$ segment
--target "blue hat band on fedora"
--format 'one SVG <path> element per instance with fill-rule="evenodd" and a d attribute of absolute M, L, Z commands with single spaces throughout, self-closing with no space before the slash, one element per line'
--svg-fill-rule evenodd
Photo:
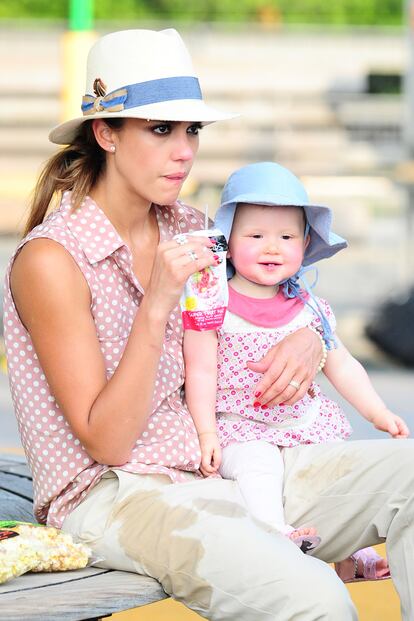
<path fill-rule="evenodd" d="M 98 111 L 115 112 L 122 110 L 166 101 L 190 99 L 202 100 L 202 94 L 198 79 L 191 76 L 179 76 L 152 80 L 140 83 L 133 84 L 122 87 L 102 97 L 97 97 L 88 94 L 83 97 L 81 109 L 85 115 L 92 114 Z"/>

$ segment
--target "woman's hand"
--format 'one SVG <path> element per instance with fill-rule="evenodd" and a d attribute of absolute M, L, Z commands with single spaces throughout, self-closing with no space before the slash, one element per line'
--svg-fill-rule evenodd
<path fill-rule="evenodd" d="M 151 300 L 151 305 L 154 310 L 158 310 L 161 314 L 166 315 L 176 306 L 186 281 L 192 274 L 207 267 L 218 264 L 218 257 L 209 249 L 214 245 L 207 237 L 187 236 L 180 236 L 183 241 L 179 244 L 175 239 L 160 243 L 157 250 L 149 284 L 146 291 L 146 298 Z"/>
<path fill-rule="evenodd" d="M 255 402 L 268 407 L 281 404 L 292 405 L 306 394 L 315 376 L 323 354 L 320 339 L 313 331 L 307 328 L 302 328 L 285 338 L 271 349 L 260 362 L 247 362 L 248 368 L 256 372 L 263 373 L 263 377 L 256 386 L 255 393 L 252 397 Z"/>

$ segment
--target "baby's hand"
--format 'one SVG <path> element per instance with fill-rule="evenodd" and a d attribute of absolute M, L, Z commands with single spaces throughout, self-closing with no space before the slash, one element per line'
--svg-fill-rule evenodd
<path fill-rule="evenodd" d="M 200 469 L 203 475 L 207 477 L 213 474 L 216 474 L 221 463 L 221 448 L 216 432 L 205 432 L 199 434 L 199 439 L 201 451 L 201 462 Z"/>
<path fill-rule="evenodd" d="M 394 438 L 400 439 L 408 437 L 410 432 L 408 427 L 402 418 L 394 414 L 387 409 L 379 411 L 373 418 L 372 421 L 375 427 L 376 428 L 382 431 L 387 432 Z"/>

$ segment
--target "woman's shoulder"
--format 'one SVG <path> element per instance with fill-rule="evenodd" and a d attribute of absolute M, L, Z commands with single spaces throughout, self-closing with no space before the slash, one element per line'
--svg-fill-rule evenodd
<path fill-rule="evenodd" d="M 28 239 L 16 254 L 10 269 L 10 277 L 14 287 L 26 287 L 28 280 L 34 285 L 50 288 L 59 282 L 69 282 L 74 286 L 79 279 L 79 271 L 71 256 L 64 247 L 58 242 L 52 239 L 39 237 Z"/>
<path fill-rule="evenodd" d="M 42 223 L 33 228 L 19 243 L 11 260 L 13 271 L 17 269 L 52 272 L 57 270 L 65 264 L 69 265 L 73 264 L 73 260 L 68 251 L 68 234 L 60 208 L 51 212 Z"/>

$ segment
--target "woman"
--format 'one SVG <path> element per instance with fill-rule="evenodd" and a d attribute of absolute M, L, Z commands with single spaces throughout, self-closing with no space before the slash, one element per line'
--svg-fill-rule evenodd
<path fill-rule="evenodd" d="M 105 566 L 156 576 L 166 591 L 210 620 L 356 619 L 355 611 L 343 584 L 326 564 L 301 553 L 295 545 L 250 520 L 234 482 L 197 476 L 200 455 L 194 427 L 183 402 L 182 330 L 177 305 L 182 286 L 190 274 L 216 262 L 204 238 L 191 237 L 178 244 L 172 236 L 202 227 L 199 213 L 175 201 L 197 151 L 199 125 L 227 117 L 205 106 L 188 54 L 176 31 L 129 31 L 113 33 L 100 39 L 90 51 L 82 117 L 60 125 L 49 134 L 52 142 L 70 145 L 51 159 L 41 176 L 25 236 L 8 268 L 5 301 L 5 333 L 11 387 L 22 439 L 34 477 L 36 518 L 73 533 L 103 556 Z M 394 546 L 390 557 L 408 620 L 411 600 L 406 574 L 414 559 L 403 556 L 412 538 L 405 499 L 413 451 L 395 451 L 396 444 L 384 443 L 383 450 L 370 451 L 365 443 L 293 449 L 286 465 L 286 518 L 293 524 L 315 523 L 323 539 L 317 553 L 326 560 L 341 560 L 356 549 L 378 542 L 388 533 Z M 263 403 L 292 402 L 304 395 L 322 356 L 319 338 L 306 328 L 272 350 L 264 360 L 251 365 L 254 370 L 265 373 L 255 396 Z M 44 220 L 45 213 L 56 191 L 63 193 L 60 207 Z M 391 491 L 384 493 L 384 481 L 393 478 Z"/>

